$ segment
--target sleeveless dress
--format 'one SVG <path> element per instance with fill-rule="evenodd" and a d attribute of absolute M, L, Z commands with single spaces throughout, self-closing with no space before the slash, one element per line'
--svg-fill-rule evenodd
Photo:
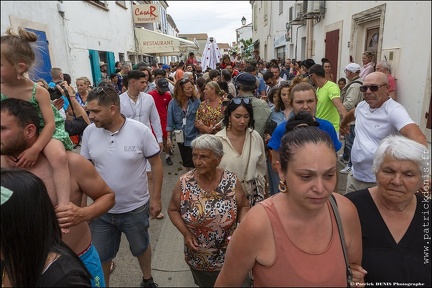
<path fill-rule="evenodd" d="M 237 217 L 237 205 L 235 197 L 235 187 L 237 178 L 235 174 L 226 170 L 222 174 L 221 180 L 216 188 L 210 192 L 205 191 L 199 187 L 194 176 L 195 169 L 186 173 L 180 177 L 181 188 L 180 201 L 180 213 L 185 224 L 192 233 L 197 239 L 200 247 L 198 251 L 189 250 L 185 244 L 185 259 L 188 265 L 195 270 L 204 271 L 220 271 L 224 262 L 225 254 L 227 246 L 227 237 L 231 235 L 235 229 Z"/>
<path fill-rule="evenodd" d="M 72 151 L 73 147 L 73 144 L 68 134 L 65 130 L 65 126 L 64 121 L 59 112 L 55 107 L 51 104 L 52 109 L 54 113 L 55 126 L 55 130 L 52 138 L 56 139 L 62 142 L 66 150 Z M 41 132 L 45 125 L 41 111 L 38 103 L 35 97 L 36 93 L 36 88 L 38 84 L 35 82 L 32 92 L 32 96 L 29 102 L 37 109 L 40 120 L 40 126 L 39 133 Z M 1 101 L 7 99 L 8 97 L 2 93 L 1 96 Z"/>
<path fill-rule="evenodd" d="M 327 200 L 327 208 L 331 216 L 332 230 L 332 235 L 328 246 L 324 251 L 317 253 L 311 253 L 301 250 L 292 243 L 289 237 L 286 233 L 273 202 L 274 196 L 258 203 L 263 206 L 270 220 L 276 245 L 276 258 L 274 263 L 270 266 L 263 266 L 256 263 L 252 269 L 255 287 L 347 287 L 346 268 L 342 247 L 334 214 Z"/>

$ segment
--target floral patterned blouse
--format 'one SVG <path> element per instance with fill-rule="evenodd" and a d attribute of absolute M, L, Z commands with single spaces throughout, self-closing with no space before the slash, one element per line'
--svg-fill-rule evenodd
<path fill-rule="evenodd" d="M 222 174 L 221 181 L 215 190 L 210 192 L 205 191 L 199 187 L 194 176 L 195 169 L 186 173 L 180 177 L 181 188 L 180 203 L 180 212 L 184 222 L 188 228 L 197 239 L 200 247 L 198 251 L 191 251 L 185 244 L 185 259 L 188 265 L 194 269 L 201 271 L 217 271 L 222 269 L 227 245 L 227 237 L 231 235 L 236 227 L 237 213 L 237 205 L 235 197 L 235 187 L 237 178 L 235 174 L 226 170 Z"/>
<path fill-rule="evenodd" d="M 197 111 L 196 118 L 196 122 L 202 121 L 205 126 L 211 127 L 215 125 L 219 122 L 224 118 L 224 106 L 222 105 L 223 99 L 220 99 L 220 100 L 217 107 L 215 108 L 211 107 L 208 101 L 202 101 Z M 216 130 L 215 129 L 214 134 L 215 134 L 223 128 L 221 128 Z"/>

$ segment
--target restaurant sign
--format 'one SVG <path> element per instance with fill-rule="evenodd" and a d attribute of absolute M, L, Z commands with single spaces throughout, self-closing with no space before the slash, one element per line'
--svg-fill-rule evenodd
<path fill-rule="evenodd" d="M 134 24 L 159 22 L 160 20 L 160 11 L 159 4 L 143 4 L 139 5 L 132 5 L 134 21 Z"/>

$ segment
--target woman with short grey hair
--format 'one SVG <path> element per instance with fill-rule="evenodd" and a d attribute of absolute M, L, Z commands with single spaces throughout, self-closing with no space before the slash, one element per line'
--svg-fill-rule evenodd
<path fill-rule="evenodd" d="M 430 244 L 425 236 L 431 228 L 430 221 L 423 217 L 429 217 L 431 204 L 430 198 L 429 165 L 430 157 L 428 149 L 423 145 L 400 135 L 386 137 L 381 143 L 375 153 L 372 170 L 376 173 L 377 186 L 349 193 L 344 195 L 353 202 L 357 209 L 361 223 L 363 252 L 362 261 L 362 267 L 351 265 L 354 277 L 366 273 L 364 279 L 365 283 L 382 283 L 386 282 L 399 283 L 421 283 L 427 287 L 431 287 L 431 266 L 430 261 L 424 262 L 424 249 L 430 249 Z"/>
<path fill-rule="evenodd" d="M 207 149 L 213 151 L 216 157 L 221 157 L 224 155 L 222 142 L 219 138 L 211 134 L 204 134 L 192 140 L 191 145 L 192 149 Z"/>
<path fill-rule="evenodd" d="M 185 251 L 185 259 L 190 268 L 196 284 L 200 287 L 213 287 L 221 269 L 224 263 L 225 254 L 230 236 L 249 208 L 248 202 L 239 180 L 235 174 L 222 168 L 218 167 L 223 155 L 223 146 L 218 137 L 210 134 L 204 134 L 191 141 L 192 153 L 192 158 L 195 168 L 181 176 L 174 188 L 168 210 L 169 217 L 174 225 L 184 235 Z"/>

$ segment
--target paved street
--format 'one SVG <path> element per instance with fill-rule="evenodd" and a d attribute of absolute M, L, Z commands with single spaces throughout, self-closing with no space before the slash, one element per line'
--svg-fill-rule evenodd
<path fill-rule="evenodd" d="M 181 174 L 180 155 L 176 147 L 173 159 L 174 165 L 168 166 L 165 162 L 165 153 L 162 153 L 164 176 L 162 196 L 162 210 L 165 216 L 162 220 L 157 219 L 151 220 L 150 227 L 150 240 L 153 252 L 152 259 L 152 272 L 155 282 L 159 284 L 159 287 L 197 287 L 194 283 L 189 267 L 185 263 L 183 249 L 183 237 L 173 225 L 170 221 L 166 210 L 171 196 L 172 189 Z M 115 260 L 116 268 L 112 274 L 110 279 L 111 287 L 139 287 L 141 280 L 141 272 L 137 260 L 130 253 L 127 239 L 123 236 L 119 252 Z M 338 192 L 345 191 L 346 179 L 346 175 L 339 174 Z M 343 163 L 338 163 L 338 171 L 344 167 Z M 338 154 L 342 153 L 339 150 Z"/>

